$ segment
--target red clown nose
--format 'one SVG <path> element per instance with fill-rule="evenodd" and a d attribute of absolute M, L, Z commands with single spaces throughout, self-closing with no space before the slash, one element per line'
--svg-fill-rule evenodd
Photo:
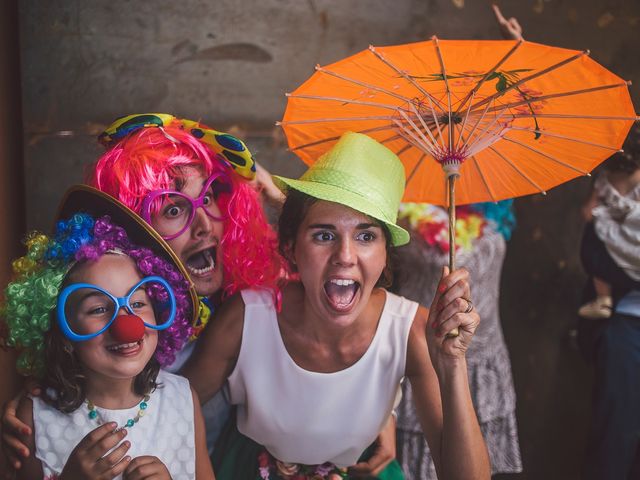
<path fill-rule="evenodd" d="M 109 329 L 109 331 L 116 341 L 124 343 L 131 343 L 139 341 L 143 338 L 145 331 L 145 327 L 143 321 L 139 316 L 131 314 L 127 314 L 125 315 L 118 315 L 113 322 Z"/>

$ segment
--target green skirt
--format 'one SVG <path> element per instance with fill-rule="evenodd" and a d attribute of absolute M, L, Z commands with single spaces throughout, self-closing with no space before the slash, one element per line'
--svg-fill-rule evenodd
<path fill-rule="evenodd" d="M 232 416 L 217 441 L 211 459 L 217 480 L 321 480 L 334 478 L 355 479 L 344 470 L 339 470 L 329 464 L 318 466 L 296 466 L 280 464 L 268 453 L 264 447 L 239 432 L 236 425 L 235 416 Z M 367 478 L 383 480 L 404 480 L 404 476 L 397 460 L 393 460 L 378 476 Z M 359 461 L 363 461 L 369 458 L 374 452 L 373 444 L 364 452 Z"/>

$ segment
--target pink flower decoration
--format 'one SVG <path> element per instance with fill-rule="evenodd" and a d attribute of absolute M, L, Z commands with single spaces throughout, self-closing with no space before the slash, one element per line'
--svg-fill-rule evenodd
<path fill-rule="evenodd" d="M 259 467 L 259 471 L 260 475 L 263 480 L 269 480 L 270 472 L 269 474 L 270 471 L 269 467 Z"/>

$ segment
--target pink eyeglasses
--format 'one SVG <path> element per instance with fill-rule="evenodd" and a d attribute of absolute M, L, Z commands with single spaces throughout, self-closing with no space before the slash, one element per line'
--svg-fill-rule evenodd
<path fill-rule="evenodd" d="M 215 173 L 207 179 L 199 196 L 194 199 L 179 191 L 169 189 L 152 191 L 145 196 L 142 207 L 141 216 L 166 240 L 170 240 L 179 236 L 187 230 L 193 222 L 197 208 L 201 207 L 209 218 L 218 221 L 226 220 L 226 215 L 221 212 L 216 202 L 220 194 L 232 192 L 231 182 L 228 176 L 222 173 Z"/>

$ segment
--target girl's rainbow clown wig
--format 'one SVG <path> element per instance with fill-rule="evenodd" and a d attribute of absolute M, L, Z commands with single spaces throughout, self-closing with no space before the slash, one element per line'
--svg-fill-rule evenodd
<path fill-rule="evenodd" d="M 6 344 L 19 349 L 18 370 L 25 375 L 41 375 L 44 370 L 44 336 L 53 326 L 58 296 L 64 281 L 71 268 L 79 262 L 93 261 L 110 252 L 120 252 L 132 258 L 142 276 L 156 275 L 165 279 L 174 290 L 177 310 L 173 324 L 167 329 L 159 332 L 155 357 L 161 365 L 170 365 L 191 334 L 191 318 L 193 305 L 190 299 L 188 282 L 170 262 L 154 253 L 151 249 L 132 244 L 124 229 L 112 223 L 109 216 L 95 218 L 85 213 L 78 213 L 57 223 L 55 233 L 52 237 L 36 232 L 29 234 L 26 239 L 27 254 L 12 263 L 15 278 L 6 288 L 5 301 L 0 311 L 6 322 Z M 149 294 L 153 300 L 154 295 L 150 288 Z"/>
<path fill-rule="evenodd" d="M 183 167 L 196 167 L 207 177 L 217 172 L 226 173 L 232 180 L 232 191 L 217 200 L 218 205 L 226 215 L 222 240 L 224 283 L 223 298 L 245 288 L 270 288 L 277 293 L 285 264 L 278 252 L 276 234 L 268 224 L 257 194 L 249 182 L 255 175 L 255 162 L 244 143 L 231 135 L 216 131 L 198 122 L 179 118 L 166 114 L 138 114 L 119 118 L 98 137 L 107 148 L 106 153 L 98 159 L 88 180 L 91 185 L 117 198 L 135 212 L 140 214 L 144 197 L 151 191 L 176 187 L 184 178 Z"/>

